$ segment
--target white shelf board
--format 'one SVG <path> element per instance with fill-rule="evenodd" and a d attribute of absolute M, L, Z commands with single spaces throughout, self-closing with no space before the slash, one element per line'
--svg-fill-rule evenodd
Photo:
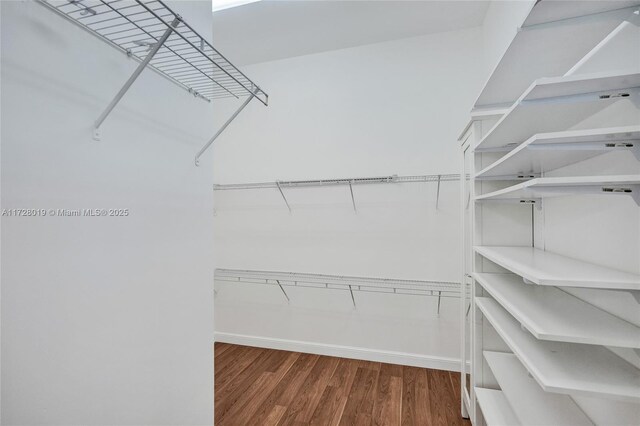
<path fill-rule="evenodd" d="M 483 108 L 502 105 L 510 105 L 526 90 L 530 83 L 541 76 L 550 77 L 563 75 L 568 71 L 621 23 L 627 20 L 636 20 L 632 6 L 640 4 L 640 1 L 601 1 L 579 2 L 547 1 L 543 0 L 533 7 L 485 84 L 475 103 L 475 108 Z M 560 20 L 564 22 L 556 24 L 552 23 Z"/>
<path fill-rule="evenodd" d="M 629 290 L 640 290 L 640 275 L 617 270 L 582 261 L 531 247 L 517 246 L 475 246 L 475 251 L 487 259 L 536 284 L 547 286 L 595 288 Z"/>
<path fill-rule="evenodd" d="M 481 409 L 485 422 L 489 426 L 517 426 L 521 425 L 502 391 L 498 390 L 475 387 L 475 394 Z"/>
<path fill-rule="evenodd" d="M 640 96 L 640 72 L 629 73 L 607 72 L 600 73 L 536 79 L 531 85 L 479 142 L 476 148 L 481 149 L 518 145 L 537 133 L 564 131 L 613 103 L 623 100 L 637 101 Z M 625 97 L 618 96 L 622 93 L 629 95 Z"/>
<path fill-rule="evenodd" d="M 629 195 L 640 205 L 640 175 L 620 175 L 618 176 L 600 176 L 568 177 L 536 178 L 499 190 L 477 196 L 473 199 L 477 201 L 524 200 L 538 199 L 548 197 L 587 194 L 616 195 Z"/>
<path fill-rule="evenodd" d="M 591 305 L 555 287 L 546 287 L 525 284 L 520 276 L 511 274 L 474 273 L 474 277 L 491 296 L 498 302 L 535 337 L 542 340 L 633 348 L 640 348 L 640 328 Z"/>
<path fill-rule="evenodd" d="M 484 351 L 484 356 L 503 392 L 505 397 L 519 420 L 519 424 L 526 426 L 586 425 L 590 426 L 594 424 L 569 396 L 550 393 L 543 391 L 533 378 L 529 377 L 526 370 L 514 354 Z"/>
<path fill-rule="evenodd" d="M 476 178 L 485 179 L 489 178 L 535 174 L 540 174 L 573 164 L 609 152 L 623 150 L 630 150 L 640 161 L 640 125 L 595 129 L 566 131 L 536 134 L 501 158 L 477 173 Z"/>
<path fill-rule="evenodd" d="M 528 332 L 522 329 L 517 321 L 496 301 L 487 297 L 476 297 L 474 302 L 510 349 L 518 358 L 544 391 L 579 396 L 612 399 L 635 403 L 640 402 L 640 370 L 603 346 L 586 345 L 571 343 L 542 341 L 538 340 Z M 507 394 L 509 400 L 516 413 L 518 412 Z"/>

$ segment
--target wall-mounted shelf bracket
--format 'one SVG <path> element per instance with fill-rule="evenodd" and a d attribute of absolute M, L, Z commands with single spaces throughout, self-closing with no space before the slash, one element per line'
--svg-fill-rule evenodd
<path fill-rule="evenodd" d="M 291 208 L 286 198 L 279 181 L 276 181 L 276 184 L 279 191 L 288 209 L 290 215 L 292 212 Z"/>
<path fill-rule="evenodd" d="M 290 299 L 284 289 L 279 280 L 276 280 L 277 283 L 280 289 L 285 297 L 287 301 L 287 303 L 290 303 Z"/>
<path fill-rule="evenodd" d="M 145 58 L 138 66 L 134 72 L 102 113 L 94 123 L 93 136 L 93 140 L 100 141 L 100 134 L 99 129 L 102 124 L 115 107 L 144 70 L 162 47 L 172 33 L 175 28 L 177 28 L 181 21 L 181 17 L 177 16 L 172 22 L 170 27 L 166 29 L 162 36 L 154 43 L 148 45 L 150 48 Z"/>
<path fill-rule="evenodd" d="M 542 210 L 542 198 L 513 198 L 511 199 L 476 199 L 475 202 L 488 203 L 502 203 L 513 204 L 528 205 L 535 206 L 537 210 Z"/>
<path fill-rule="evenodd" d="M 219 129 L 213 136 L 202 148 L 195 156 L 195 165 L 199 167 L 200 158 L 204 153 L 224 131 L 231 123 L 240 113 L 251 101 L 257 94 L 257 89 L 253 89 L 249 97 L 239 106 L 239 107 L 231 116 Z"/>
<path fill-rule="evenodd" d="M 508 175 L 486 176 L 477 176 L 475 180 L 492 181 L 525 181 L 527 180 L 541 177 L 541 173 L 518 173 L 520 174 Z"/>
<path fill-rule="evenodd" d="M 435 207 L 437 211 L 438 208 L 439 202 L 440 186 L 441 180 L 441 175 L 437 175 L 437 186 L 436 199 L 436 203 Z"/>
<path fill-rule="evenodd" d="M 537 209 L 535 210 L 541 211 L 543 207 L 542 198 L 537 198 L 539 199 L 523 199 L 519 200 L 519 203 L 525 205 L 529 205 L 533 206 Z"/>
<path fill-rule="evenodd" d="M 356 308 L 356 304 L 353 292 L 352 286 L 350 285 L 349 284 L 349 289 L 353 305 L 354 308 Z"/>
<path fill-rule="evenodd" d="M 352 182 L 349 183 L 350 192 L 352 200 L 353 208 L 354 208 L 354 212 L 357 214 L 356 204 L 355 202 L 353 190 Z"/>

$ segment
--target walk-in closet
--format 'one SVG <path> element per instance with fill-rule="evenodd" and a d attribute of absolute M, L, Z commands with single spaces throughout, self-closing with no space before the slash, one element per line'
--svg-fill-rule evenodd
<path fill-rule="evenodd" d="M 640 0 L 0 0 L 0 425 L 159 425 L 620 426 L 640 425 Z"/>

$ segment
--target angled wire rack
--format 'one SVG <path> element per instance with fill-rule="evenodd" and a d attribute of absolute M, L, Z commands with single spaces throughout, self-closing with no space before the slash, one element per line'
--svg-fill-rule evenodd
<path fill-rule="evenodd" d="M 364 177 L 310 180 L 295 180 L 285 181 L 281 180 L 270 182 L 247 183 L 229 184 L 214 184 L 214 191 L 224 190 L 258 189 L 285 187 L 309 187 L 328 186 L 351 185 L 377 184 L 394 183 L 411 183 L 428 182 L 451 181 L 459 180 L 460 174 L 441 174 L 439 175 L 430 175 L 400 176 L 396 175 L 377 177 Z"/>
<path fill-rule="evenodd" d="M 364 292 L 438 297 L 438 314 L 440 307 L 440 301 L 442 297 L 457 298 L 461 297 L 461 286 L 460 282 L 392 279 L 319 274 L 250 270 L 222 269 L 215 269 L 215 281 L 219 282 L 269 285 L 279 287 L 289 303 L 290 299 L 283 287 L 297 287 L 341 290 L 349 292 L 354 306 L 357 306 L 353 292 Z"/>
<path fill-rule="evenodd" d="M 218 51 L 213 46 L 161 0 L 38 0 L 44 5 L 141 63 L 138 68 L 102 114 L 94 124 L 95 129 L 94 138 L 100 138 L 97 130 L 137 77 L 147 67 L 159 73 L 197 97 L 209 101 L 222 98 L 248 98 L 232 117 L 206 145 L 197 157 L 201 155 L 246 105 L 251 99 L 256 98 L 266 106 L 268 102 L 268 95 Z"/>
<path fill-rule="evenodd" d="M 331 179 L 283 181 L 281 180 L 270 182 L 244 183 L 230 184 L 214 184 L 213 191 L 232 190 L 269 189 L 277 189 L 280 193 L 290 213 L 292 212 L 291 207 L 284 193 L 283 188 L 323 187 L 330 186 L 349 186 L 354 211 L 357 212 L 356 202 L 352 186 L 359 185 L 386 184 L 393 183 L 397 184 L 402 183 L 437 182 L 436 201 L 436 210 L 439 204 L 440 183 L 447 181 L 458 181 L 460 178 L 460 174 L 434 174 L 432 175 L 424 175 L 402 176 L 395 175 L 378 177 L 363 177 Z"/>

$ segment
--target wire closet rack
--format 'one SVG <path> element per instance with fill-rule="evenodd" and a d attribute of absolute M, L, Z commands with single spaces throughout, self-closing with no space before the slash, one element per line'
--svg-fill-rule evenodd
<path fill-rule="evenodd" d="M 143 70 L 148 67 L 180 86 L 196 97 L 208 101 L 224 98 L 247 98 L 241 106 L 206 145 L 196 157 L 196 165 L 199 157 L 248 103 L 254 98 L 267 105 L 269 96 L 217 50 L 176 13 L 161 0 L 37 0 L 42 4 L 139 62 L 139 66 L 94 124 L 94 138 L 99 139 L 99 127 Z"/>
<path fill-rule="evenodd" d="M 460 282 L 440 281 L 410 280 L 347 276 L 303 273 L 251 270 L 215 269 L 215 281 L 219 282 L 234 283 L 257 284 L 275 286 L 279 287 L 287 301 L 291 300 L 283 287 L 301 287 L 321 289 L 329 289 L 349 291 L 353 305 L 356 306 L 354 292 L 364 292 L 438 297 L 438 314 L 440 310 L 440 302 L 442 297 L 459 298 L 461 294 L 461 286 Z"/>
<path fill-rule="evenodd" d="M 459 174 L 435 174 L 429 175 L 400 176 L 396 175 L 377 177 L 363 177 L 313 180 L 297 180 L 250 183 L 224 184 L 214 184 L 214 191 L 231 190 L 272 189 L 277 189 L 280 193 L 290 213 L 291 213 L 291 208 L 282 188 L 326 187 L 327 186 L 349 186 L 354 211 L 357 212 L 356 203 L 352 186 L 359 185 L 386 184 L 433 182 L 437 182 L 436 199 L 436 208 L 438 208 L 440 189 L 440 183 L 447 181 L 457 181 L 461 178 Z"/>

